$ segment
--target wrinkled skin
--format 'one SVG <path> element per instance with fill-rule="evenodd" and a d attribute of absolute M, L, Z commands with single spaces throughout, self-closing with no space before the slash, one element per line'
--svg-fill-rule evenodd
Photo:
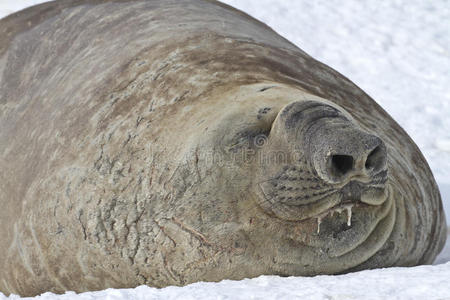
<path fill-rule="evenodd" d="M 426 161 L 408 135 L 368 96 L 343 76 L 313 59 L 264 25 L 244 14 L 215 1 L 72 1 L 64 0 L 33 7 L 0 21 L 0 202 L 3 208 L 0 214 L 0 292 L 32 296 L 44 292 L 82 291 L 124 287 L 181 285 L 203 280 L 239 279 L 267 274 L 290 275 L 334 274 L 370 268 L 413 265 L 431 263 L 443 247 L 446 227 L 439 191 Z"/>

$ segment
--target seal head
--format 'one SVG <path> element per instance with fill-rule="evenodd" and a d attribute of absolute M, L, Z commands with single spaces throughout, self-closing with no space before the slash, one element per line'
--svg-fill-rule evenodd
<path fill-rule="evenodd" d="M 204 140 L 212 139 L 210 144 L 222 145 L 223 152 L 222 160 L 227 164 L 211 164 L 212 169 L 221 167 L 221 176 L 234 178 L 225 195 L 218 197 L 222 199 L 231 198 L 238 202 L 239 228 L 246 238 L 237 242 L 244 245 L 264 244 L 263 250 L 249 246 L 246 253 L 255 259 L 254 251 L 265 261 L 277 261 L 268 266 L 274 273 L 284 275 L 303 275 L 341 272 L 343 267 L 347 269 L 358 266 L 379 250 L 391 235 L 394 227 L 396 210 L 394 202 L 395 194 L 392 190 L 393 181 L 389 174 L 388 149 L 381 138 L 363 129 L 358 122 L 343 108 L 327 100 L 290 86 L 274 83 L 241 86 L 238 91 L 226 93 L 220 96 L 235 100 L 226 103 L 227 109 L 219 109 L 221 116 L 210 111 L 211 119 L 207 122 L 213 129 L 209 135 L 203 135 Z M 248 191 L 244 194 L 234 194 L 233 190 Z M 261 86 L 270 86 L 261 92 Z M 215 179 L 227 186 L 222 179 Z"/>

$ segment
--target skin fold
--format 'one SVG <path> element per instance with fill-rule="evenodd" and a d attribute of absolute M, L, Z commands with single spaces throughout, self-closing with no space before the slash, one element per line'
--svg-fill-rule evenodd
<path fill-rule="evenodd" d="M 201 0 L 102 1 L 62 0 L 33 7 L 0 20 L 0 254 L 0 289 L 1 293 L 33 296 L 48 291 L 59 293 L 70 290 L 79 292 L 113 288 L 127 288 L 145 284 L 156 287 L 226 279 L 240 279 L 272 274 L 286 276 L 333 274 L 382 267 L 430 264 L 445 244 L 446 225 L 439 191 L 428 165 L 416 145 L 398 124 L 364 92 L 343 76 L 317 61 L 258 21 L 220 2 Z"/>

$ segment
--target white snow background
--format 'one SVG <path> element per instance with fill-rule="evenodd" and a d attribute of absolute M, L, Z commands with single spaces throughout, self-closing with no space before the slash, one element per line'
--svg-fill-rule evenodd
<path fill-rule="evenodd" d="M 439 185 L 448 219 L 450 219 L 450 2 L 446 0 L 392 0 L 388 1 L 336 0 L 318 1 L 300 0 L 226 0 L 224 2 L 242 10 L 262 21 L 315 58 L 335 69 L 354 82 L 379 103 L 410 135 L 425 155 Z M 59 296 L 47 293 L 32 299 L 225 299 L 450 299 L 450 241 L 433 266 L 421 266 L 410 268 L 391 268 L 366 271 L 336 276 L 298 277 L 281 278 L 276 276 L 267 276 L 239 281 L 224 281 L 217 283 L 197 283 L 182 287 L 172 287 L 157 289 L 144 286 L 119 290 L 109 289 L 102 291 L 77 294 L 71 292 Z M 26 7 L 47 1 L 41 0 L 0 0 L 0 18 Z M 0 293 L 0 300 L 8 298 Z M 18 296 L 12 295 L 9 299 L 18 299 Z"/>

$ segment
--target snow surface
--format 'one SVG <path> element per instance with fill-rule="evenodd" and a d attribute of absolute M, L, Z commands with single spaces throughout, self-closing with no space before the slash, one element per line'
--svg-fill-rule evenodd
<path fill-rule="evenodd" d="M 439 266 L 422 266 L 411 268 L 395 268 L 372 270 L 336 276 L 296 277 L 283 278 L 275 276 L 261 276 L 257 278 L 238 281 L 225 280 L 218 283 L 209 283 L 201 282 L 182 287 L 170 287 L 162 289 L 151 288 L 146 286 L 141 286 L 134 289 L 123 289 L 119 290 L 109 289 L 97 292 L 82 293 L 77 295 L 72 292 L 57 296 L 48 292 L 32 299 L 52 300 L 56 299 L 65 300 L 73 299 L 80 300 L 103 299 L 199 299 L 315 299 L 363 299 L 367 300 L 378 299 L 450 299 L 449 287 L 450 269 L 450 262 Z M 14 296 L 10 299 L 20 299 Z"/>
<path fill-rule="evenodd" d="M 388 1 L 334 0 L 321 1 L 299 0 L 225 0 L 224 2 L 242 10 L 262 21 L 312 56 L 335 69 L 350 79 L 370 95 L 407 131 L 423 152 L 434 174 L 440 188 L 447 216 L 450 220 L 450 3 L 446 0 L 427 1 L 423 0 L 392 0 Z M 197 283 L 184 287 L 172 287 L 157 289 L 142 286 L 135 289 L 119 290 L 108 289 L 103 291 L 79 294 L 69 293 L 59 296 L 48 293 L 34 298 L 39 299 L 195 299 L 203 298 L 216 299 L 298 299 L 450 299 L 450 240 L 444 250 L 437 259 L 434 266 L 421 266 L 410 268 L 392 268 L 366 271 L 337 276 L 297 277 L 282 278 L 274 276 L 267 276 L 239 281 L 223 281 L 219 283 Z M 23 8 L 47 1 L 41 0 L 0 0 L 0 18 Z M 6 298 L 0 292 L 0 300 Z"/>

